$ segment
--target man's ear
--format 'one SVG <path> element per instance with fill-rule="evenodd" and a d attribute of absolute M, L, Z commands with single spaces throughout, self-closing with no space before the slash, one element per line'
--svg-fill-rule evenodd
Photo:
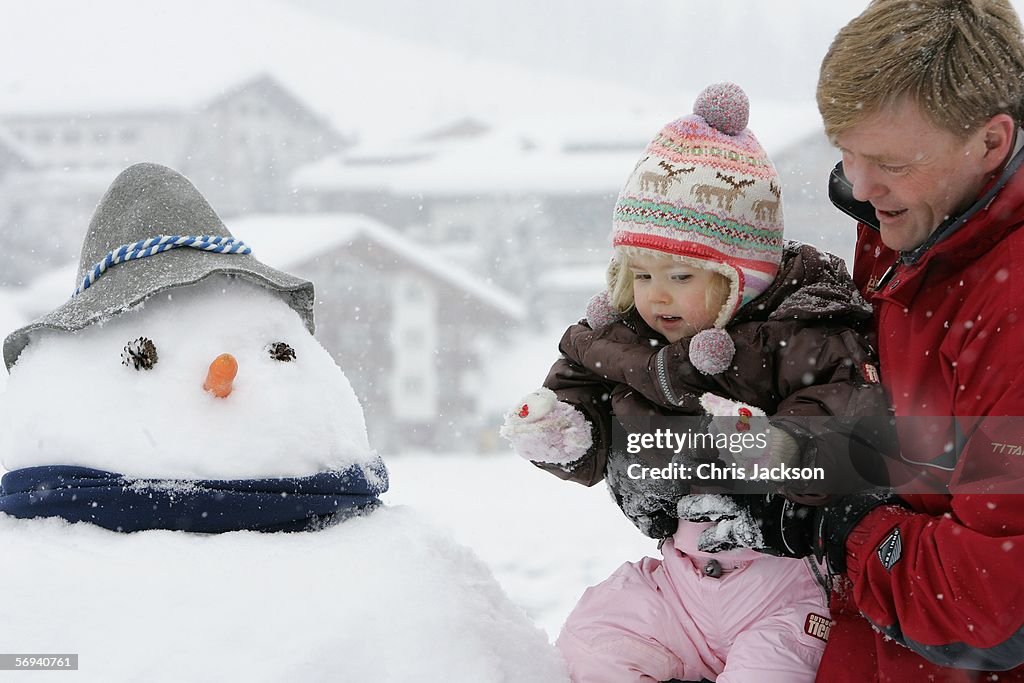
<path fill-rule="evenodd" d="M 982 126 L 984 134 L 985 153 L 983 157 L 987 172 L 994 172 L 1005 162 L 1013 146 L 1017 127 L 1012 117 L 1007 114 L 1003 113 L 994 116 Z"/>

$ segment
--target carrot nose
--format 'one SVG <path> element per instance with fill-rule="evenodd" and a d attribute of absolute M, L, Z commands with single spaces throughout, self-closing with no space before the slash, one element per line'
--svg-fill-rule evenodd
<path fill-rule="evenodd" d="M 210 364 L 207 376 L 203 388 L 219 398 L 225 398 L 232 392 L 233 381 L 237 374 L 238 364 L 235 358 L 230 354 L 225 353 L 220 355 Z"/>

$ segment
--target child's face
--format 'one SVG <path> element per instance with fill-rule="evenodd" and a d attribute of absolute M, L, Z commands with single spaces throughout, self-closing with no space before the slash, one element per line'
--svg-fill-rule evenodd
<path fill-rule="evenodd" d="M 707 303 L 707 291 L 716 275 L 714 271 L 690 266 L 668 258 L 630 255 L 628 261 L 633 277 L 634 301 L 638 312 L 646 323 L 670 342 L 692 336 L 698 332 L 712 327 L 719 310 L 709 311 Z"/>

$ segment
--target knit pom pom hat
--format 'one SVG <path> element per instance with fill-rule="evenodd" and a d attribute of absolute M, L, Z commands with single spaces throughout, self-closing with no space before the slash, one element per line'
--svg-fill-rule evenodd
<path fill-rule="evenodd" d="M 667 255 L 688 264 L 722 273 L 732 285 L 726 303 L 714 322 L 717 329 L 725 326 L 738 309 L 767 289 L 776 276 L 781 261 L 783 238 L 783 216 L 777 171 L 753 134 L 747 128 L 750 102 L 741 88 L 729 82 L 708 86 L 696 99 L 694 113 L 667 124 L 648 146 L 620 194 L 614 211 L 612 242 L 618 253 L 626 254 L 649 250 Z"/>

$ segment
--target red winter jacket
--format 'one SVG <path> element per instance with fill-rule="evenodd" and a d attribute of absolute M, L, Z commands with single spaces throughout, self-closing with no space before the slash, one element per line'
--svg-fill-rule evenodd
<path fill-rule="evenodd" d="M 829 683 L 849 681 L 1024 681 L 1024 494 L 1024 418 L 982 420 L 983 416 L 1024 416 L 1024 205 L 1024 169 L 1009 178 L 991 201 L 912 264 L 901 262 L 886 280 L 882 274 L 898 260 L 872 228 L 860 224 L 853 278 L 874 307 L 882 379 L 900 422 L 900 441 L 903 458 L 927 463 L 928 476 L 948 487 L 949 494 L 904 495 L 912 510 L 880 507 L 864 518 L 847 538 L 847 579 L 832 601 L 834 623 L 817 679 Z M 956 428 L 930 434 L 922 425 L 903 422 L 904 416 L 955 416 Z"/>

